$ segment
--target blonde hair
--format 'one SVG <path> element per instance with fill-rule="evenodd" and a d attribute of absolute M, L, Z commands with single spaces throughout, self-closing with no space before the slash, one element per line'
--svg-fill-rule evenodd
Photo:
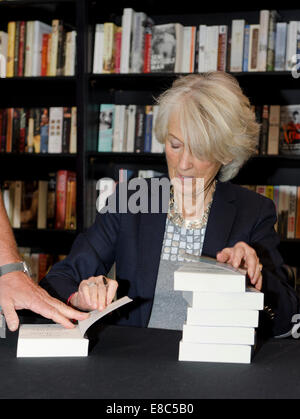
<path fill-rule="evenodd" d="M 210 161 L 218 162 L 222 164 L 219 174 L 219 180 L 226 181 L 234 177 L 242 166 L 255 152 L 257 145 L 260 126 L 255 119 L 255 114 L 252 109 L 249 100 L 243 93 L 236 79 L 228 73 L 218 71 L 199 74 L 193 74 L 179 77 L 168 90 L 161 94 L 157 101 L 159 108 L 155 125 L 155 135 L 159 142 L 165 143 L 168 133 L 168 126 L 172 112 L 177 111 L 178 119 L 185 144 L 196 158 L 204 158 Z"/>

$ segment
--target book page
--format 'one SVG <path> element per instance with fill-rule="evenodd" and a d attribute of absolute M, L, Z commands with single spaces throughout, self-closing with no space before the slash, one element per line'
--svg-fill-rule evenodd
<path fill-rule="evenodd" d="M 20 327 L 19 334 L 19 338 L 24 339 L 81 339 L 82 337 L 78 326 L 72 329 L 65 329 L 62 325 L 58 324 L 25 324 Z"/>
<path fill-rule="evenodd" d="M 186 260 L 192 260 L 198 263 L 193 264 L 183 265 L 190 271 L 209 272 L 224 273 L 224 270 L 230 271 L 232 273 L 246 275 L 247 271 L 245 269 L 237 268 L 237 269 L 225 263 L 219 262 L 215 259 L 210 257 L 193 255 L 193 254 L 186 253 L 183 255 Z"/>
<path fill-rule="evenodd" d="M 90 314 L 89 318 L 86 319 L 78 322 L 78 326 L 82 337 L 83 337 L 90 326 L 103 317 L 107 314 L 124 305 L 132 301 L 133 300 L 126 296 L 119 299 L 115 301 L 106 307 L 103 311 L 99 312 L 98 310 L 91 311 Z"/>

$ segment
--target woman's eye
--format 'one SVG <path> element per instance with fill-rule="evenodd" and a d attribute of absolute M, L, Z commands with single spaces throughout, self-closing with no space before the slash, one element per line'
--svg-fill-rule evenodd
<path fill-rule="evenodd" d="M 171 147 L 174 149 L 179 149 L 180 147 L 180 145 L 175 143 L 171 143 Z"/>

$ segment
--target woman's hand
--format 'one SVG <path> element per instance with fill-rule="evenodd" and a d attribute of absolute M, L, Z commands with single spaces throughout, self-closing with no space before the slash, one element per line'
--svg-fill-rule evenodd
<path fill-rule="evenodd" d="M 106 306 L 111 303 L 116 293 L 118 286 L 117 281 L 108 278 L 102 275 L 95 277 L 91 277 L 81 282 L 78 291 L 71 298 L 70 302 L 73 306 L 81 309 L 82 310 L 89 311 L 97 309 L 100 311 L 104 310 Z"/>
<path fill-rule="evenodd" d="M 259 290 L 263 289 L 262 288 L 262 266 L 256 253 L 255 250 L 248 245 L 244 242 L 237 242 L 234 246 L 229 248 L 225 248 L 221 251 L 217 253 L 217 261 L 230 264 L 235 268 L 241 268 L 246 269 L 252 285 Z"/>

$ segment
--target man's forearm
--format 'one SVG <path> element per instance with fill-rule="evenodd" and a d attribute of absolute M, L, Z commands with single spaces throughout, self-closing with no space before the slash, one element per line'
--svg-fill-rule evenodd
<path fill-rule="evenodd" d="M 6 264 L 15 262 L 21 259 L 19 254 L 13 233 L 6 211 L 3 202 L 2 195 L 0 191 L 0 266 Z"/>

